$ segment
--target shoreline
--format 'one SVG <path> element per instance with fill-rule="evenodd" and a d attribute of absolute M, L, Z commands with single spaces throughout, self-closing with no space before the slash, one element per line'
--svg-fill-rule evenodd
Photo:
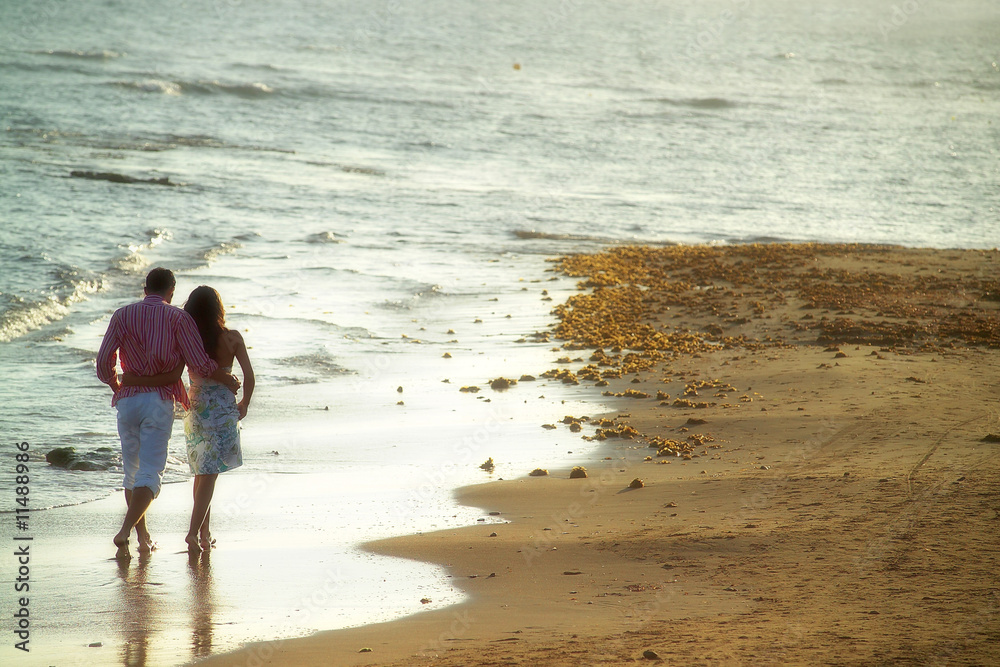
<path fill-rule="evenodd" d="M 603 461 L 596 461 L 587 480 L 566 479 L 566 471 L 465 487 L 458 499 L 512 521 L 394 538 L 365 545 L 377 553 L 443 564 L 470 601 L 374 626 L 324 632 L 300 639 L 261 643 L 203 661 L 207 664 L 498 664 L 615 664 L 642 659 L 645 650 L 667 659 L 760 663 L 780 660 L 849 662 L 950 660 L 970 664 L 987 662 L 1000 635 L 1000 585 L 996 555 L 985 547 L 996 525 L 1000 448 L 987 437 L 1000 431 L 996 410 L 998 357 L 996 275 L 998 252 L 801 244 L 793 246 L 619 248 L 562 261 L 589 289 L 562 306 L 556 332 L 567 350 L 610 348 L 585 359 L 565 359 L 551 377 L 592 382 L 617 398 L 622 418 L 597 425 L 578 418 L 580 436 L 606 440 Z M 763 281 L 746 280 L 750 272 L 768 274 Z M 628 488 L 639 477 L 644 488 Z"/>

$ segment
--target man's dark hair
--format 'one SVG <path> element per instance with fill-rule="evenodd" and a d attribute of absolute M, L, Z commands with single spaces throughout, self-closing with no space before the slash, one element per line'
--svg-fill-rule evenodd
<path fill-rule="evenodd" d="M 176 286 L 175 277 L 171 271 L 165 268 L 158 267 L 151 270 L 147 275 L 145 281 L 145 290 L 149 293 L 163 295 Z"/>

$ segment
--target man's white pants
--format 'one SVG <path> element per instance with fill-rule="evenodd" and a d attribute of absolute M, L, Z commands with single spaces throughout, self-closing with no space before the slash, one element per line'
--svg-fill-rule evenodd
<path fill-rule="evenodd" d="M 159 493 L 167 456 L 167 447 L 174 419 L 173 401 L 161 398 L 156 390 L 118 399 L 117 405 L 117 423 L 121 442 L 125 489 L 132 490 L 136 487 L 149 487 L 155 498 Z"/>

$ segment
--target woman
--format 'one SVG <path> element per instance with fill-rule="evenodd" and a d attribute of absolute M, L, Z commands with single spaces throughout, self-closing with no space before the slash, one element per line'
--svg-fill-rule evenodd
<path fill-rule="evenodd" d="M 225 327 L 225 312 L 219 293 L 209 286 L 198 286 L 190 295 L 184 307 L 197 324 L 206 352 L 224 370 L 231 372 L 234 359 L 238 361 L 243 373 L 243 397 L 238 403 L 232 391 L 223 384 L 189 370 L 189 392 L 191 407 L 185 417 L 185 437 L 189 466 L 195 476 L 193 493 L 194 501 L 189 531 L 185 539 L 189 550 L 195 552 L 211 549 L 215 541 L 210 533 L 210 508 L 218 474 L 243 465 L 238 421 L 246 416 L 255 385 L 255 377 L 241 333 Z M 172 372 L 143 377 L 125 373 L 123 384 L 154 386 L 175 382 L 184 370 L 182 365 Z"/>

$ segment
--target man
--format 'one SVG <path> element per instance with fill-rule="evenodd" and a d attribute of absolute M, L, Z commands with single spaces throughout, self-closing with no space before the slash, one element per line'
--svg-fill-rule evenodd
<path fill-rule="evenodd" d="M 189 401 L 181 379 L 168 386 L 121 386 L 116 371 L 116 360 L 119 356 L 123 371 L 145 376 L 171 371 L 184 363 L 203 376 L 212 378 L 237 391 L 240 383 L 233 376 L 219 369 L 218 364 L 207 355 L 195 322 L 184 310 L 170 305 L 174 293 L 175 279 L 171 271 L 156 267 L 146 275 L 143 300 L 120 308 L 113 314 L 96 360 L 97 377 L 114 390 L 112 405 L 117 407 L 127 510 L 121 529 L 114 538 L 118 558 L 130 558 L 129 535 L 135 527 L 139 553 L 151 551 L 154 547 L 145 522 L 145 513 L 160 489 L 174 416 L 174 399 L 188 409 Z"/>

